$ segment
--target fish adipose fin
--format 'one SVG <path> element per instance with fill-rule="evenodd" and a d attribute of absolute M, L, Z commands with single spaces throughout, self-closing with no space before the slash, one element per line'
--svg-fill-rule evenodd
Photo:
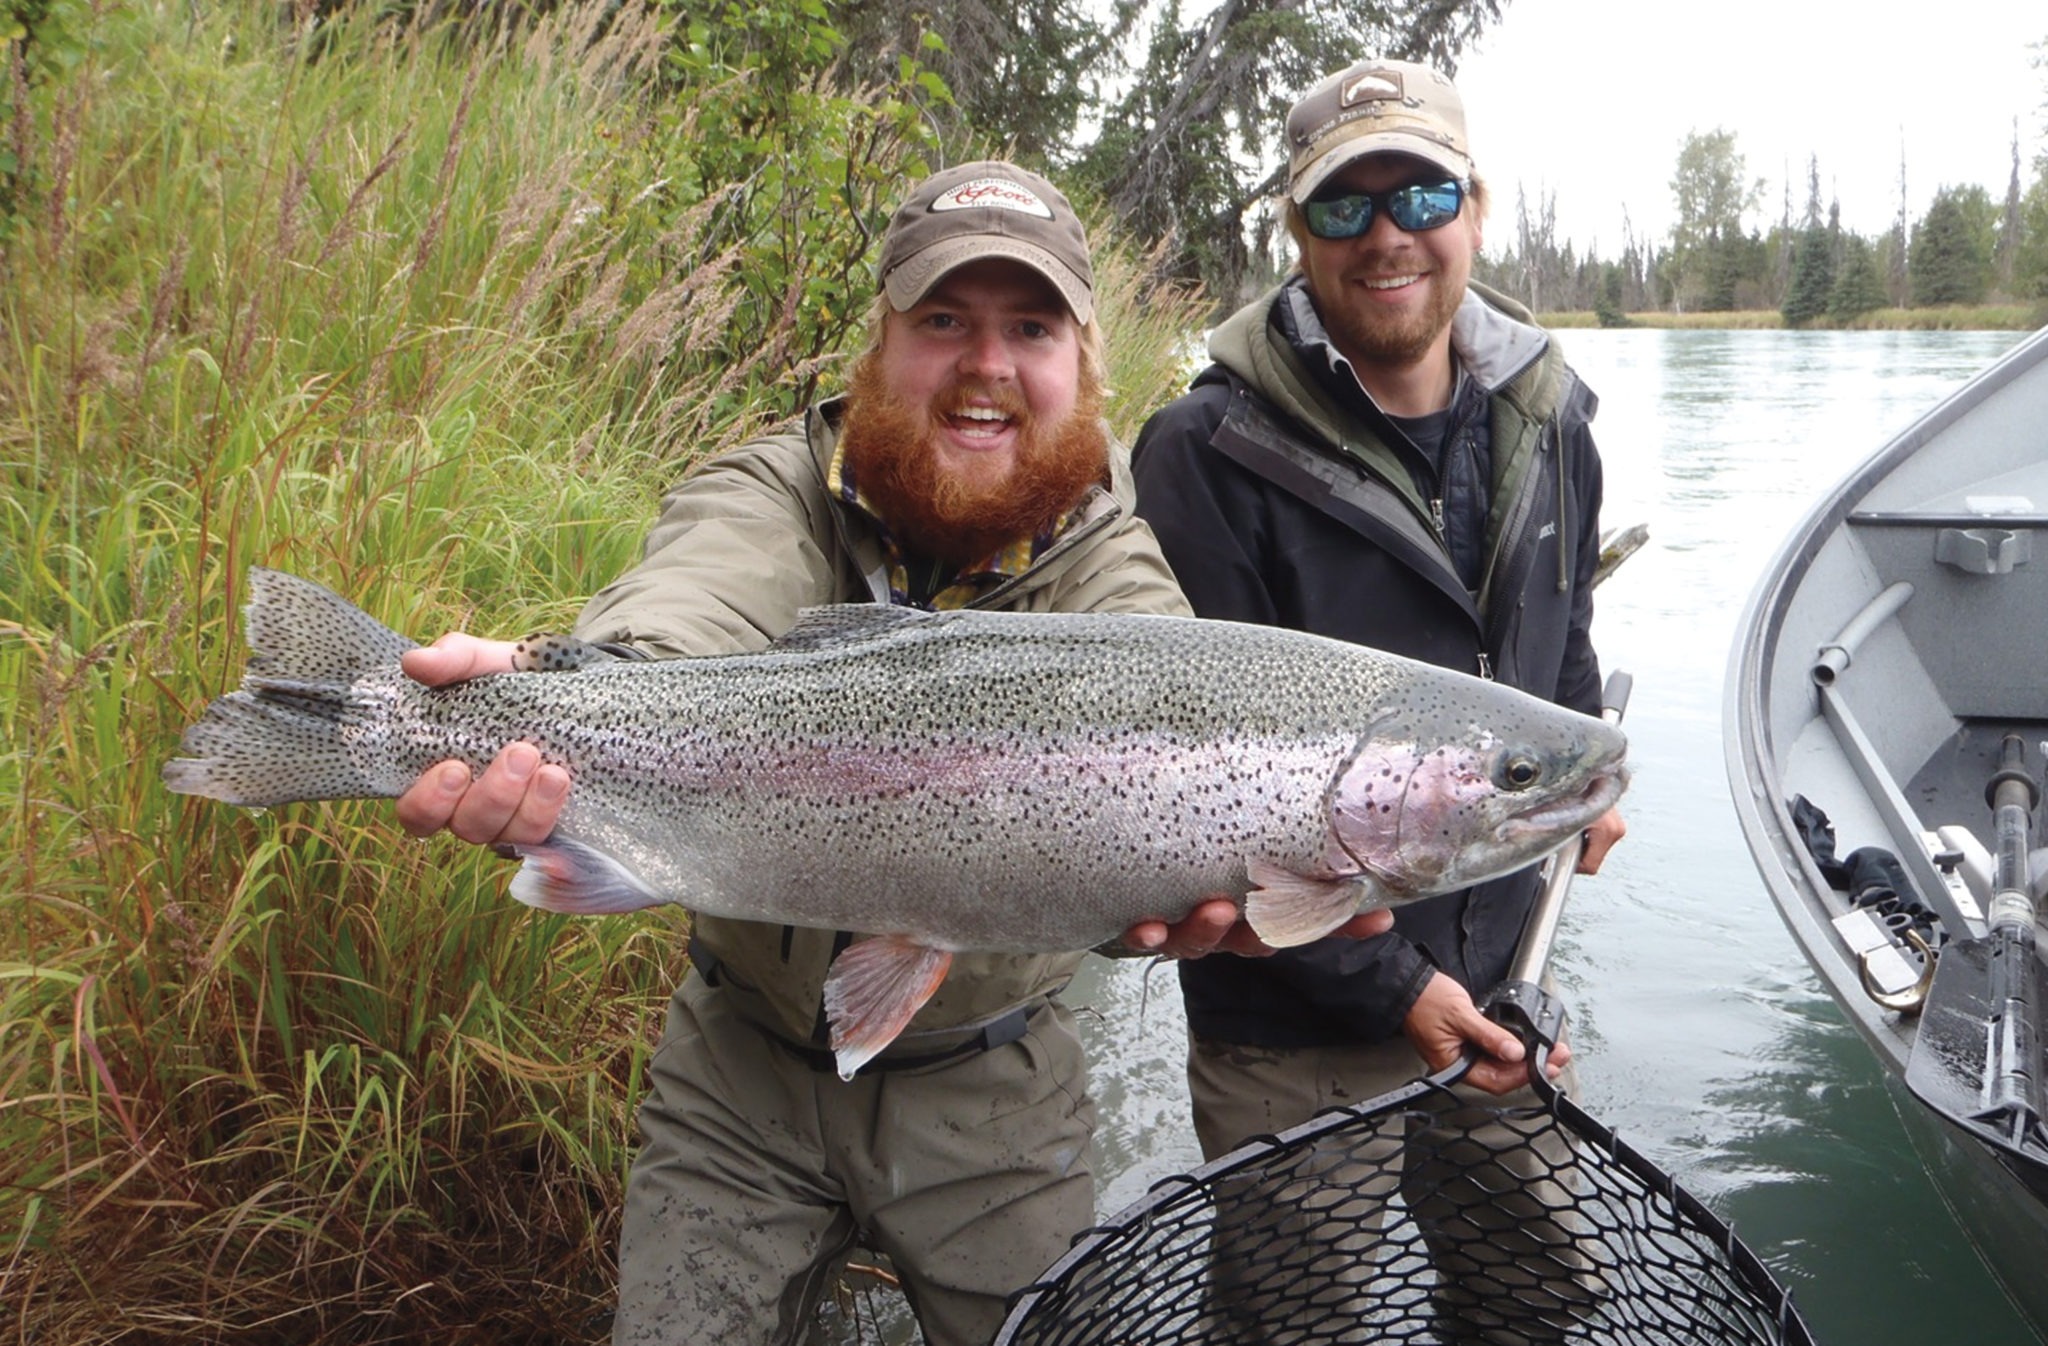
<path fill-rule="evenodd" d="M 671 900 L 655 892 L 639 877 L 609 855 L 581 842 L 554 838 L 537 845 L 513 847 L 525 862 L 509 886 L 513 898 L 542 910 L 573 915 L 615 914 L 636 910 Z"/>
<path fill-rule="evenodd" d="M 888 1046 L 943 983 L 953 955 L 902 936 L 886 935 L 860 940 L 838 954 L 824 984 L 824 1001 L 840 1078 L 850 1080 L 858 1069 Z"/>
<path fill-rule="evenodd" d="M 1379 904 L 1377 890 L 1369 878 L 1362 875 L 1323 879 L 1305 876 L 1261 860 L 1251 859 L 1246 862 L 1247 873 L 1255 887 L 1245 898 L 1244 915 L 1262 941 L 1277 949 L 1309 943 L 1338 928 L 1360 911 Z"/>
<path fill-rule="evenodd" d="M 404 784 L 378 775 L 349 752 L 350 729 L 376 717 L 352 683 L 375 669 L 396 667 L 401 654 L 417 645 L 324 587 L 280 571 L 251 568 L 244 626 L 251 653 L 241 688 L 215 700 L 181 739 L 180 756 L 165 764 L 162 778 L 169 789 L 255 808 L 304 800 L 397 796 Z"/>
<path fill-rule="evenodd" d="M 513 659 L 514 670 L 521 672 L 567 672 L 602 663 L 616 661 L 617 656 L 596 645 L 573 636 L 555 633 L 534 633 L 517 642 Z"/>

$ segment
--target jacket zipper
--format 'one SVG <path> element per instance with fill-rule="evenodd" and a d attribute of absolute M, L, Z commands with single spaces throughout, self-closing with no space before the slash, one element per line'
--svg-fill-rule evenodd
<path fill-rule="evenodd" d="M 1503 632 L 1512 606 L 1506 596 L 1519 593 L 1521 580 L 1531 560 L 1522 544 L 1536 512 L 1536 504 L 1547 476 L 1555 476 L 1557 493 L 1563 492 L 1562 470 L 1550 432 L 1554 430 L 1561 436 L 1561 425 L 1551 422 L 1538 427 L 1535 450 L 1536 460 L 1504 525 L 1497 553 L 1508 561 L 1506 568 L 1496 573 L 1490 588 L 1490 607 L 1487 629 L 1489 638 Z M 1555 543 L 1562 550 L 1566 539 L 1560 534 Z"/>
<path fill-rule="evenodd" d="M 1434 534 L 1448 565 L 1455 571 L 1455 563 L 1450 555 L 1448 547 L 1447 522 L 1443 499 L 1439 496 L 1430 498 L 1429 504 Z M 1482 647 L 1476 653 L 1476 676 L 1488 681 L 1495 680 L 1491 657 L 1483 645 L 1482 634 Z"/>

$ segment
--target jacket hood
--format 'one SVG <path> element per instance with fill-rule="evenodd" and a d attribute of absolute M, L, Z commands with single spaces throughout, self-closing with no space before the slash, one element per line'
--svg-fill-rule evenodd
<path fill-rule="evenodd" d="M 1345 438 L 1339 428 L 1348 417 L 1316 384 L 1291 346 L 1272 330 L 1270 317 L 1275 304 L 1288 303 L 1302 319 L 1302 330 L 1320 331 L 1324 327 L 1309 298 L 1304 279 L 1296 275 L 1232 315 L 1212 333 L 1209 346 L 1211 359 L 1260 391 L 1284 411 L 1309 424 L 1337 443 Z M 1564 368 L 1560 360 L 1543 369 L 1536 386 L 1511 387 L 1552 349 L 1552 340 L 1523 305 L 1477 282 L 1471 282 L 1451 324 L 1451 341 L 1465 374 L 1477 380 L 1489 395 L 1504 393 L 1518 400 L 1528 414 L 1540 417 L 1556 399 Z"/>

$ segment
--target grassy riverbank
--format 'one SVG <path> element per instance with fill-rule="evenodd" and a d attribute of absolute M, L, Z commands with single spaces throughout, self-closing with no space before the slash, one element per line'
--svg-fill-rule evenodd
<path fill-rule="evenodd" d="M 1982 330 L 2030 331 L 2048 324 L 2048 303 L 1912 308 L 1876 309 L 1847 324 L 1816 323 L 1806 330 L 1930 330 L 1953 331 Z M 1678 329 L 1768 330 L 1786 328 L 1782 315 L 1773 309 L 1726 312 L 1673 313 L 1660 311 L 1628 314 L 1627 327 Z M 1600 327 L 1595 313 L 1581 311 L 1543 314 L 1540 320 L 1547 326 L 1560 329 Z"/>
<path fill-rule="evenodd" d="M 567 1342 L 602 1339 L 618 1207 L 646 1054 L 683 957 L 679 916 L 566 921 L 509 902 L 504 864 L 467 846 L 405 840 L 382 804 L 303 805 L 258 815 L 166 793 L 158 772 L 201 705 L 240 678 L 245 567 L 272 565 L 326 582 L 409 634 L 554 628 L 633 557 L 659 491 L 680 469 L 828 388 L 860 320 L 881 213 L 925 159 L 914 105 L 807 102 L 787 141 L 735 145 L 711 133 L 766 84 L 680 63 L 657 14 L 629 3 L 559 8 L 536 29 L 405 31 L 363 7 L 316 28 L 305 11 L 241 1 L 95 7 L 66 59 L 13 88 L 0 184 L 0 795 L 0 1304 L 13 1339 L 58 1342 Z M 1120 429 L 1171 394 L 1182 374 L 1165 353 L 1199 315 L 1149 282 L 1145 257 L 1104 235 L 1100 271 Z"/>

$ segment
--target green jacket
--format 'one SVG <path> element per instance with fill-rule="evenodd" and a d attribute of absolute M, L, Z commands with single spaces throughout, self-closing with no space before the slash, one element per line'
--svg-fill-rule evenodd
<path fill-rule="evenodd" d="M 1486 563 L 1478 599 L 1482 612 L 1489 607 L 1494 577 L 1504 557 L 1513 555 L 1531 513 L 1545 503 L 1532 472 L 1539 453 L 1539 436 L 1568 400 L 1582 396 L 1562 353 L 1518 302 L 1473 281 L 1451 331 L 1461 366 L 1491 397 L 1492 482 L 1486 530 Z M 1287 418 L 1286 437 L 1353 459 L 1366 470 L 1366 477 L 1342 479 L 1336 490 L 1356 492 L 1359 509 L 1399 527 L 1403 516 L 1372 497 L 1406 506 L 1406 526 L 1415 530 L 1424 550 L 1443 548 L 1442 529 L 1433 504 L 1424 500 L 1407 466 L 1373 429 L 1348 411 L 1302 366 L 1300 354 L 1274 332 L 1267 316 L 1274 302 L 1309 303 L 1299 286 L 1283 286 L 1232 316 L 1211 335 L 1211 355 Z M 1576 521 L 1564 519 L 1559 531 L 1571 537 Z M 1591 413 L 1586 407 L 1569 412 L 1581 421 Z M 1547 500 L 1561 499 L 1552 488 Z"/>
<path fill-rule="evenodd" d="M 756 440 L 700 465 L 667 494 L 639 564 L 594 596 L 577 621 L 576 634 L 588 640 L 628 645 L 657 658 L 759 650 L 793 625 L 801 608 L 828 603 L 889 600 L 884 547 L 871 518 L 833 496 L 826 483 L 843 403 L 835 400 L 810 409 L 800 430 Z M 1189 612 L 1148 527 L 1134 517 L 1127 458 L 1120 446 L 1111 452 L 1110 486 L 1094 488 L 1078 521 L 1028 569 L 983 592 L 970 606 L 1015 611 Z M 720 961 L 720 975 L 756 992 L 748 1002 L 766 1006 L 773 1021 L 761 1026 L 797 1044 L 816 1044 L 823 979 L 842 936 L 837 932 L 698 916 L 693 939 Z M 917 1035 L 976 1025 L 1058 989 L 1071 975 L 1081 954 L 1062 952 L 1035 956 L 964 954 L 891 1052 L 918 1055 Z"/>

